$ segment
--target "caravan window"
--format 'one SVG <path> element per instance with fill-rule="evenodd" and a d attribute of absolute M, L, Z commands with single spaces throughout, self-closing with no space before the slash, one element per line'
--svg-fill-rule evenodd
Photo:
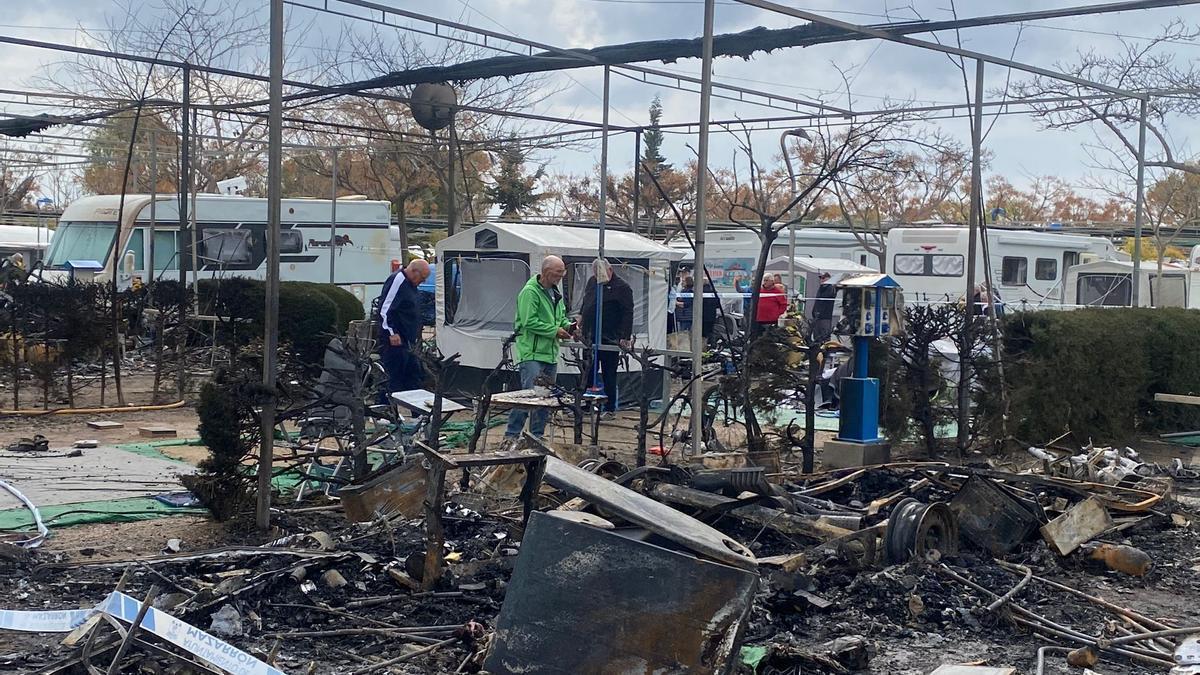
<path fill-rule="evenodd" d="M 206 263 L 214 263 L 220 266 L 245 266 L 250 264 L 253 258 L 252 251 L 253 239 L 251 230 L 241 229 L 224 229 L 206 228 L 202 231 L 203 237 L 199 244 L 199 255 L 204 258 Z"/>
<path fill-rule="evenodd" d="M 949 276 L 954 277 L 961 276 L 965 273 L 964 256 L 960 255 L 929 255 L 929 276 Z"/>
<path fill-rule="evenodd" d="M 280 254 L 298 254 L 304 251 L 303 233 L 297 229 L 285 230 L 280 231 Z"/>
<path fill-rule="evenodd" d="M 1035 265 L 1035 279 L 1042 281 L 1051 281 L 1057 278 L 1057 266 L 1058 262 L 1056 259 L 1044 258 L 1037 258 Z"/>
<path fill-rule="evenodd" d="M 178 269 L 177 263 L 176 240 L 176 230 L 156 230 L 153 237 L 153 257 L 154 271 L 159 272 Z M 122 254 L 126 251 L 131 250 L 135 253 L 135 269 L 139 271 L 147 271 L 148 262 L 145 258 L 147 251 L 144 243 L 147 233 L 147 228 L 136 228 L 131 233 Z"/>
<path fill-rule="evenodd" d="M 1077 283 L 1077 303 L 1081 305 L 1100 306 L 1129 306 L 1131 301 L 1131 285 L 1130 274 L 1080 274 Z"/>
<path fill-rule="evenodd" d="M 453 258 L 445 266 L 445 280 L 444 306 L 445 323 L 465 332 L 488 330 L 512 332 L 517 296 L 530 277 L 529 266 L 524 261 L 508 258 Z"/>
<path fill-rule="evenodd" d="M 924 275 L 925 263 L 925 256 L 921 255 L 904 255 L 896 254 L 893 259 L 893 273 L 900 275 Z"/>
<path fill-rule="evenodd" d="M 145 233 L 142 228 L 135 228 L 131 232 L 126 244 L 120 255 L 119 265 L 123 267 L 124 263 L 124 256 L 127 251 L 133 251 L 134 255 L 134 269 L 140 271 L 145 269 L 144 250 L 144 239 Z"/>
<path fill-rule="evenodd" d="M 1001 281 L 1002 285 L 1017 286 L 1022 286 L 1026 284 L 1027 280 L 1027 259 L 1023 257 L 1019 257 L 1005 256 L 1002 261 L 1002 268 Z"/>
<path fill-rule="evenodd" d="M 173 230 L 156 230 L 153 239 L 153 260 L 155 271 L 178 270 L 177 232 Z"/>
<path fill-rule="evenodd" d="M 1151 305 L 1155 307 L 1186 307 L 1186 290 L 1185 277 L 1178 275 L 1162 275 L 1161 280 L 1155 275 L 1150 275 L 1149 280 Z"/>
<path fill-rule="evenodd" d="M 961 276 L 964 272 L 964 256 L 953 254 L 896 254 L 893 258 L 893 273 L 898 275 L 919 276 L 939 276 L 954 277 Z"/>
<path fill-rule="evenodd" d="M 612 263 L 614 273 L 630 285 L 634 301 L 634 311 L 633 330 L 634 334 L 648 334 L 649 284 L 649 272 L 645 267 L 627 263 Z M 570 297 L 568 313 L 578 314 L 582 309 L 585 289 L 593 274 L 590 262 L 573 262 L 568 265 L 568 272 L 564 284 Z"/>

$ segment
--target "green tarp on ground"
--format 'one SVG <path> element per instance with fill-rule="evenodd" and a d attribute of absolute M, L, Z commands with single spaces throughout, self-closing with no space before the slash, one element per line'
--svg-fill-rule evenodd
<path fill-rule="evenodd" d="M 39 507 L 43 521 L 51 528 L 93 523 L 112 523 L 154 519 L 166 516 L 205 513 L 206 509 L 169 506 L 153 498 L 144 496 L 123 499 L 82 502 Z M 198 439 L 173 439 L 162 441 L 117 445 L 118 449 L 138 455 L 187 464 L 163 453 L 161 448 L 170 446 L 203 445 Z M 33 529 L 33 515 L 24 507 L 0 511 L 0 531 Z"/>
<path fill-rule="evenodd" d="M 113 523 L 139 521 L 176 515 L 205 514 L 207 509 L 199 507 L 172 507 L 146 495 L 129 498 L 54 505 L 39 508 L 43 521 L 51 528 L 94 523 Z M 186 464 L 188 463 L 163 453 L 162 448 L 174 446 L 202 446 L 200 439 L 171 439 L 158 441 L 124 444 L 114 447 L 134 454 Z M 31 530 L 34 526 L 32 515 L 26 508 L 0 509 L 0 531 Z M 443 425 L 442 431 L 448 434 L 444 447 L 455 447 L 466 444 L 474 428 L 473 422 L 453 422 Z M 294 490 L 301 482 L 301 478 L 293 472 L 273 477 L 273 487 L 284 493 Z M 386 455 L 370 453 L 371 464 L 377 467 Z M 501 424 L 503 419 L 489 421 L 489 428 Z M 179 491 L 185 490 L 181 484 Z"/>

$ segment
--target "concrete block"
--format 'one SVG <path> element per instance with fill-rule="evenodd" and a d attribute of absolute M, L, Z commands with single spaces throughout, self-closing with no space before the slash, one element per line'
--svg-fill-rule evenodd
<path fill-rule="evenodd" d="M 824 470 L 881 464 L 890 462 L 890 443 L 885 442 L 869 443 L 861 443 L 832 439 L 824 442 L 821 463 Z"/>

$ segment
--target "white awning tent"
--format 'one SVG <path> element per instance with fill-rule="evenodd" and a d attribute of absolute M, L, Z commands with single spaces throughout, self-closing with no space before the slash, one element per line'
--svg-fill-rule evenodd
<path fill-rule="evenodd" d="M 438 270 L 436 285 L 437 316 L 436 325 L 438 348 L 445 354 L 461 353 L 460 366 L 491 370 L 500 362 L 502 341 L 512 333 L 517 295 L 530 276 L 539 273 L 544 257 L 557 254 L 568 266 L 561 288 L 568 303 L 568 314 L 579 313 L 584 287 L 592 275 L 591 264 L 599 252 L 599 231 L 593 228 L 507 222 L 481 224 L 436 243 Z M 605 235 L 605 257 L 614 265 L 614 272 L 632 286 L 635 306 L 634 333 L 638 344 L 665 349 L 667 300 L 671 263 L 682 259 L 682 252 L 629 232 L 607 231 Z M 560 362 L 560 372 L 568 372 Z"/>
<path fill-rule="evenodd" d="M 1072 266 L 1068 269 L 1065 281 L 1066 306 L 1129 306 L 1131 301 L 1133 269 L 1132 262 L 1106 260 Z M 1163 265 L 1161 290 L 1157 281 L 1159 274 L 1157 265 L 1153 260 L 1143 261 L 1140 267 L 1139 278 L 1140 295 L 1139 306 L 1148 307 L 1200 307 L 1200 275 L 1195 274 L 1185 267 L 1167 264 Z"/>

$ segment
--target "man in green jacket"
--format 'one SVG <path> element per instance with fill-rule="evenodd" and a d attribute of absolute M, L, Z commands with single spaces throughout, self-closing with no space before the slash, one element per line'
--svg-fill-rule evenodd
<path fill-rule="evenodd" d="M 522 388 L 528 389 L 535 386 L 535 381 L 543 376 L 553 382 L 556 375 L 560 341 L 571 338 L 573 325 L 567 320 L 565 302 L 557 287 L 565 275 L 566 268 L 562 259 L 556 256 L 546 256 L 543 260 L 540 274 L 530 279 L 518 294 L 514 326 L 517 333 L 515 353 Z M 510 411 L 505 439 L 516 439 L 520 434 L 529 416 L 529 432 L 540 439 L 543 435 L 549 413 L 544 408 L 530 412 L 520 409 Z"/>

